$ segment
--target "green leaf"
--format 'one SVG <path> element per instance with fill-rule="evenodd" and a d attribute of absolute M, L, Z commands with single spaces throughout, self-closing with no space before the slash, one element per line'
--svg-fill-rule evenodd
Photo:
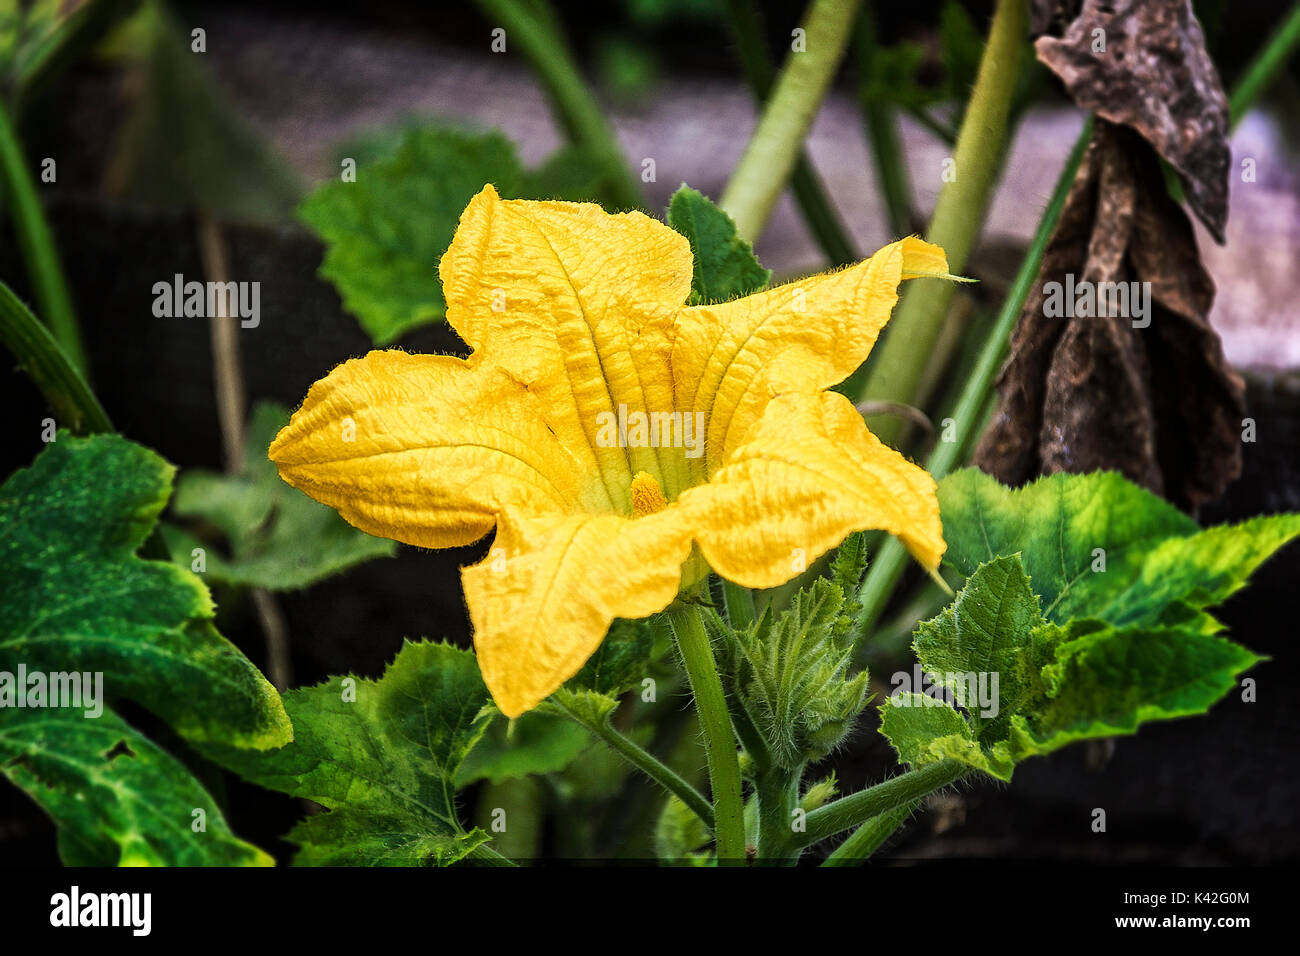
<path fill-rule="evenodd" d="M 180 516 L 206 519 L 220 530 L 230 544 L 231 554 L 228 558 L 204 546 L 205 573 L 226 583 L 280 590 L 304 587 L 356 564 L 375 557 L 393 557 L 396 543 L 372 536 L 350 526 L 336 512 L 281 481 L 266 449 L 289 417 L 287 408 L 264 402 L 253 410 L 246 438 L 245 459 L 240 475 L 229 476 L 194 470 L 181 475 L 172 509 Z M 194 548 L 203 544 L 180 529 L 164 525 L 163 533 L 176 562 L 192 567 Z"/>
<path fill-rule="evenodd" d="M 522 171 L 512 143 L 499 133 L 474 134 L 429 127 L 411 131 L 396 155 L 356 169 L 356 182 L 333 181 L 318 187 L 300 205 L 297 215 L 320 235 L 328 248 L 319 274 L 337 286 L 346 309 L 354 314 L 377 345 L 388 345 L 412 328 L 443 318 L 445 310 L 436 264 L 450 243 L 463 209 L 487 182 L 494 184 L 503 195 L 513 194 Z"/>
<path fill-rule="evenodd" d="M 18 786 L 27 792 L 59 827 L 61 856 L 68 865 L 138 865 L 221 866 L 274 865 L 272 857 L 232 835 L 215 801 L 182 764 L 109 711 L 92 720 L 65 708 L 5 708 L 0 717 L 0 769 Z"/>
<path fill-rule="evenodd" d="M 279 746 L 291 738 L 291 727 L 278 695 L 256 668 L 213 628 L 211 598 L 199 579 L 170 563 L 140 559 L 135 554 L 169 497 L 173 468 L 152 452 L 112 434 L 78 440 L 62 431 L 30 467 L 14 473 L 0 488 L 0 753 L 0 770 L 42 806 L 59 826 L 60 853 L 68 864 L 257 864 L 271 862 L 265 854 L 231 835 L 214 801 L 183 765 L 104 708 L 105 699 L 132 699 L 156 713 L 192 741 L 231 741 L 252 749 Z M 80 700 L 62 698 L 63 688 L 80 690 Z M 65 669 L 75 665 L 80 688 Z"/>
<path fill-rule="evenodd" d="M 1172 505 L 1114 473 L 1060 474 L 1040 479 L 1020 489 L 1009 489 L 975 469 L 964 469 L 942 480 L 938 491 L 948 549 L 944 559 L 963 574 L 971 575 L 980 563 L 1001 555 L 1020 553 L 1047 619 L 1062 624 L 1076 617 L 1095 618 L 1120 626 L 1185 625 L 1213 633 L 1219 625 L 1201 610 L 1225 601 L 1277 549 L 1300 535 L 1300 514 L 1282 514 L 1203 530 Z"/>
<path fill-rule="evenodd" d="M 220 761 L 260 785 L 315 801 L 343 818 L 326 823 L 314 817 L 289 834 L 303 848 L 296 863 L 365 863 L 393 865 L 433 865 L 454 861 L 482 842 L 478 835 L 464 832 L 455 812 L 455 775 L 495 714 L 473 654 L 443 643 L 406 643 L 379 681 L 337 676 L 320 685 L 291 691 L 283 697 L 295 729 L 295 741 L 279 750 L 259 753 L 220 750 Z"/>
<path fill-rule="evenodd" d="M 730 217 L 699 192 L 683 184 L 672 196 L 667 214 L 667 224 L 688 239 L 694 259 L 691 304 L 719 302 L 746 295 L 764 288 L 772 274 L 758 263 L 749 243 L 737 235 L 735 225 Z"/>
<path fill-rule="evenodd" d="M 291 738 L 291 728 L 276 691 L 250 661 L 212 627 L 213 604 L 206 588 L 195 575 L 170 563 L 135 556 L 169 497 L 173 468 L 153 452 L 117 436 L 104 435 L 80 439 L 61 432 L 29 468 L 15 472 L 0 488 L 0 580 L 6 584 L 0 605 L 0 667 L 13 671 L 20 661 L 30 670 L 60 671 L 73 660 L 80 671 L 104 671 L 108 697 L 134 699 L 169 723 L 177 732 L 194 741 L 220 741 L 251 748 L 275 747 Z"/>
<path fill-rule="evenodd" d="M 571 763 L 590 745 L 590 736 L 583 727 L 564 717 L 534 710 L 512 721 L 496 720 L 462 764 L 455 778 L 457 787 L 464 787 L 483 778 L 496 785 L 515 778 L 561 771 Z"/>
<path fill-rule="evenodd" d="M 1119 627 L 1098 620 L 1078 620 L 1064 626 L 1045 619 L 1019 556 L 1000 557 L 976 569 L 950 608 L 919 627 L 914 645 L 924 671 L 950 692 L 965 716 L 932 693 L 896 692 L 882 708 L 882 731 L 904 760 L 917 766 L 952 757 L 1007 781 L 1016 763 L 1031 756 L 1049 753 L 1077 740 L 1135 732 L 1142 722 L 1203 713 L 1236 686 L 1237 676 L 1260 659 L 1236 644 L 1192 628 L 1147 626 Z"/>
<path fill-rule="evenodd" d="M 450 244 L 461 215 L 470 200 L 490 182 L 504 198 L 574 199 L 602 199 L 606 174 L 600 162 L 576 146 L 560 150 L 537 169 L 525 171 L 510 140 L 498 132 L 476 133 L 444 127 L 407 125 L 401 146 L 390 154 L 383 135 L 359 141 L 355 182 L 331 181 L 316 188 L 300 205 L 297 215 L 325 241 L 326 253 L 319 274 L 336 286 L 345 305 L 377 345 L 389 345 L 411 329 L 445 318 L 445 306 L 437 270 L 440 258 Z"/>

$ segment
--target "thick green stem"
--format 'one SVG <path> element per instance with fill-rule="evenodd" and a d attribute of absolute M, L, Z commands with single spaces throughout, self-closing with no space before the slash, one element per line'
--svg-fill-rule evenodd
<path fill-rule="evenodd" d="M 1297 3 L 1263 49 L 1252 61 L 1238 81 L 1230 97 L 1230 112 L 1233 125 L 1240 121 L 1275 78 L 1300 43 L 1300 3 Z"/>
<path fill-rule="evenodd" d="M 801 852 L 793 843 L 793 813 L 797 804 L 797 793 L 801 771 L 792 772 L 774 766 L 759 775 L 756 788 L 759 816 L 758 859 L 767 862 L 780 862 L 790 864 L 796 863 Z"/>
<path fill-rule="evenodd" d="M 626 162 L 614 133 L 579 71 L 553 10 L 545 0 L 476 0 L 489 20 L 505 29 L 507 51 L 513 43 L 527 58 L 544 87 L 560 121 L 570 139 L 596 155 L 607 169 L 607 183 L 619 207 L 634 209 L 644 206 L 642 191 Z"/>
<path fill-rule="evenodd" d="M 912 801 L 867 820 L 827 857 L 822 866 L 827 867 L 850 866 L 857 865 L 872 855 L 907 819 L 920 806 L 920 801 Z"/>
<path fill-rule="evenodd" d="M 854 56 L 859 76 L 859 104 L 873 157 L 877 178 L 889 220 L 890 234 L 896 238 L 913 232 L 913 217 L 908 176 L 902 153 L 896 109 L 875 90 L 871 73 L 878 51 L 874 10 L 868 1 L 857 21 L 854 38 Z"/>
<path fill-rule="evenodd" d="M 795 165 L 806 136 L 844 54 L 861 0 L 814 0 L 803 24 L 804 50 L 790 53 L 743 155 L 723 193 L 719 205 L 734 219 L 739 235 L 752 242 L 758 239 Z"/>
<path fill-rule="evenodd" d="M 853 243 L 838 216 L 806 152 L 800 151 L 790 178 L 791 188 L 807 226 L 831 263 L 838 266 L 856 261 L 858 256 Z M 775 79 L 775 66 L 763 37 L 759 16 L 751 0 L 726 0 L 727 16 L 745 78 L 760 106 L 769 98 Z"/>
<path fill-rule="evenodd" d="M 793 834 L 794 843 L 800 847 L 806 847 L 919 799 L 930 793 L 954 782 L 969 772 L 969 767 L 957 760 L 945 760 L 917 769 L 912 770 L 886 781 L 838 800 L 806 815 L 806 832 Z"/>
<path fill-rule="evenodd" d="M 1007 146 L 1009 118 L 1027 27 L 1026 0 L 998 0 L 976 81 L 961 127 L 950 168 L 951 178 L 943 186 L 925 238 L 945 249 L 951 274 L 961 274 L 980 229 Z M 895 401 L 920 407 L 918 389 L 946 319 L 955 286 L 946 281 L 910 282 L 883 341 L 872 357 L 861 394 L 849 396 L 856 401 Z M 872 416 L 868 424 L 884 442 L 893 443 L 903 431 L 899 419 Z"/>
<path fill-rule="evenodd" d="M 952 469 L 983 423 L 986 404 L 991 394 L 1013 330 L 1038 271 L 1090 138 L 1092 122 L 1090 118 L 1085 124 L 1060 174 L 1053 193 L 1006 299 L 951 416 L 954 421 L 954 442 L 940 441 L 927 460 L 926 469 L 938 480 Z M 872 631 L 905 565 L 907 553 L 895 538 L 889 538 L 869 569 L 859 597 L 862 607 L 859 641 Z"/>
<path fill-rule="evenodd" d="M 714 656 L 697 607 L 678 601 L 669 607 L 667 612 L 695 699 L 707 754 L 714 809 L 716 852 L 720 863 L 740 862 L 747 858 L 740 770 L 736 742 Z"/>
<path fill-rule="evenodd" d="M 714 823 L 713 808 L 702 794 L 668 766 L 614 728 L 607 718 L 599 723 L 586 720 L 576 711 L 566 706 L 562 696 L 558 695 L 551 699 L 572 718 L 600 739 L 635 767 L 644 773 L 670 793 L 678 797 L 689 808 L 712 830 Z"/>
<path fill-rule="evenodd" d="M 5 107 L 0 104 L 0 172 L 19 247 L 22 253 L 38 308 L 73 367 L 84 377 L 88 368 L 79 328 L 54 241 L 47 222 L 15 128 Z"/>
<path fill-rule="evenodd" d="M 114 429 L 106 413 L 64 350 L 50 332 L 4 283 L 0 281 L 0 338 L 53 408 L 60 424 L 79 434 L 110 432 Z"/>

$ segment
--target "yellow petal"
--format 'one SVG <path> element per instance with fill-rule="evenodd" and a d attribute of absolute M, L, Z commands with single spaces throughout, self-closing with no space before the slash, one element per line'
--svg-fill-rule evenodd
<path fill-rule="evenodd" d="M 342 364 L 312 386 L 304 403 L 272 444 L 269 453 L 285 481 L 337 510 L 347 521 L 367 532 L 424 547 L 439 548 L 470 544 L 491 530 L 500 511 L 514 504 L 540 513 L 577 511 L 598 492 L 598 476 L 575 460 L 547 428 L 533 395 L 502 371 L 489 365 L 475 366 L 455 358 L 380 350 Z"/>
<path fill-rule="evenodd" d="M 869 354 L 897 299 L 897 287 L 903 279 L 929 275 L 946 275 L 946 258 L 940 248 L 911 237 L 884 247 L 868 260 L 841 271 L 814 276 L 727 303 L 687 308 L 679 316 L 673 352 L 679 407 L 707 415 L 707 472 L 712 474 L 744 438 L 773 396 L 791 391 L 809 392 L 831 387 L 851 374 Z"/>
<path fill-rule="evenodd" d="M 769 588 L 786 582 L 855 530 L 880 529 L 898 536 L 914 557 L 929 569 L 936 568 L 945 548 L 934 481 L 929 474 L 874 438 L 851 403 L 839 393 L 826 393 L 790 393 L 773 399 L 762 417 L 707 484 L 684 492 L 677 504 L 691 513 L 696 539 L 708 564 L 723 577 L 748 587 Z"/>
<path fill-rule="evenodd" d="M 531 709 L 580 669 L 600 644 L 615 617 L 641 618 L 666 608 L 678 593 L 683 563 L 690 554 L 690 533 L 680 509 L 672 505 L 661 512 L 634 519 L 613 515 L 531 517 L 509 511 L 503 515 L 492 550 L 482 563 L 462 570 L 464 589 L 474 629 L 474 643 L 484 680 L 500 710 L 511 718 Z"/>
<path fill-rule="evenodd" d="M 690 292 L 692 258 L 687 240 L 666 226 L 638 212 L 610 215 L 594 204 L 501 200 L 489 185 L 465 208 L 454 240 L 440 263 L 448 320 L 471 347 L 514 375 L 544 402 L 550 423 L 562 442 L 584 461 L 597 464 L 605 476 L 609 509 L 628 513 L 630 479 L 639 470 L 655 475 L 671 498 L 680 490 L 686 473 L 680 450 L 620 447 L 601 440 L 601 427 L 625 405 L 629 410 L 672 412 L 674 405 L 670 339 L 674 317 Z"/>

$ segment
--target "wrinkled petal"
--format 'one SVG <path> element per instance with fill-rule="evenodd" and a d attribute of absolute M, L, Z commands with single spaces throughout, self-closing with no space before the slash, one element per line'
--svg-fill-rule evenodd
<path fill-rule="evenodd" d="M 775 395 L 791 391 L 814 391 L 830 387 L 846 378 L 866 359 L 897 300 L 897 288 L 901 280 L 926 276 L 948 277 L 946 257 L 940 248 L 911 237 L 884 247 L 869 259 L 841 271 L 810 277 L 726 303 L 687 308 L 679 316 L 672 357 L 679 407 L 707 415 L 707 465 L 710 475 L 719 468 L 762 414 L 767 402 Z"/>
<path fill-rule="evenodd" d="M 477 366 L 455 357 L 410 354 L 380 350 L 342 364 L 311 387 L 305 401 L 272 444 L 268 453 L 286 482 L 335 509 L 351 524 L 371 534 L 433 549 L 470 544 L 491 530 L 504 507 L 517 506 L 538 513 L 570 513 L 583 508 L 598 480 L 593 470 L 583 468 L 547 428 L 534 396 L 508 375 L 490 365 Z"/>
<path fill-rule="evenodd" d="M 503 515 L 493 547 L 485 561 L 462 570 L 464 589 L 474 629 L 474 643 L 484 680 L 500 710 L 511 718 L 531 709 L 577 672 L 599 646 L 615 617 L 642 618 L 666 608 L 678 593 L 683 565 L 691 551 L 690 532 L 680 508 L 673 507 L 637 520 L 615 515 L 529 516 L 510 511 Z"/>
<path fill-rule="evenodd" d="M 936 568 L 945 548 L 934 479 L 873 436 L 854 407 L 842 394 L 826 393 L 791 393 L 773 399 L 759 420 L 708 483 L 683 493 L 678 504 L 690 512 L 698 544 L 709 565 L 722 576 L 747 587 L 766 588 L 783 584 L 855 530 L 880 529 L 898 536 L 914 557 L 930 570 Z"/>
<path fill-rule="evenodd" d="M 671 412 L 675 406 L 670 362 L 673 319 L 690 292 L 693 262 L 688 241 L 670 228 L 638 212 L 610 215 L 594 204 L 501 200 L 489 185 L 465 208 L 454 240 L 440 264 L 448 320 L 471 347 L 514 375 L 542 400 L 552 427 L 566 447 L 605 474 L 609 506 L 626 513 L 631 475 L 642 470 L 658 477 L 671 498 L 680 490 L 685 472 L 680 453 L 668 449 L 611 447 L 600 439 L 602 416 L 617 415 L 621 404 L 632 410 Z"/>

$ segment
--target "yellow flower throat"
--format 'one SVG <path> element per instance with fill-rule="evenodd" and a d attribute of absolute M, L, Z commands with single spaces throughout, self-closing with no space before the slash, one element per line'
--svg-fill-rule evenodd
<path fill-rule="evenodd" d="M 642 471 L 635 474 L 631 484 L 631 492 L 633 511 L 633 517 L 643 517 L 662 511 L 667 505 L 667 501 L 657 480 L 647 472 Z"/>

